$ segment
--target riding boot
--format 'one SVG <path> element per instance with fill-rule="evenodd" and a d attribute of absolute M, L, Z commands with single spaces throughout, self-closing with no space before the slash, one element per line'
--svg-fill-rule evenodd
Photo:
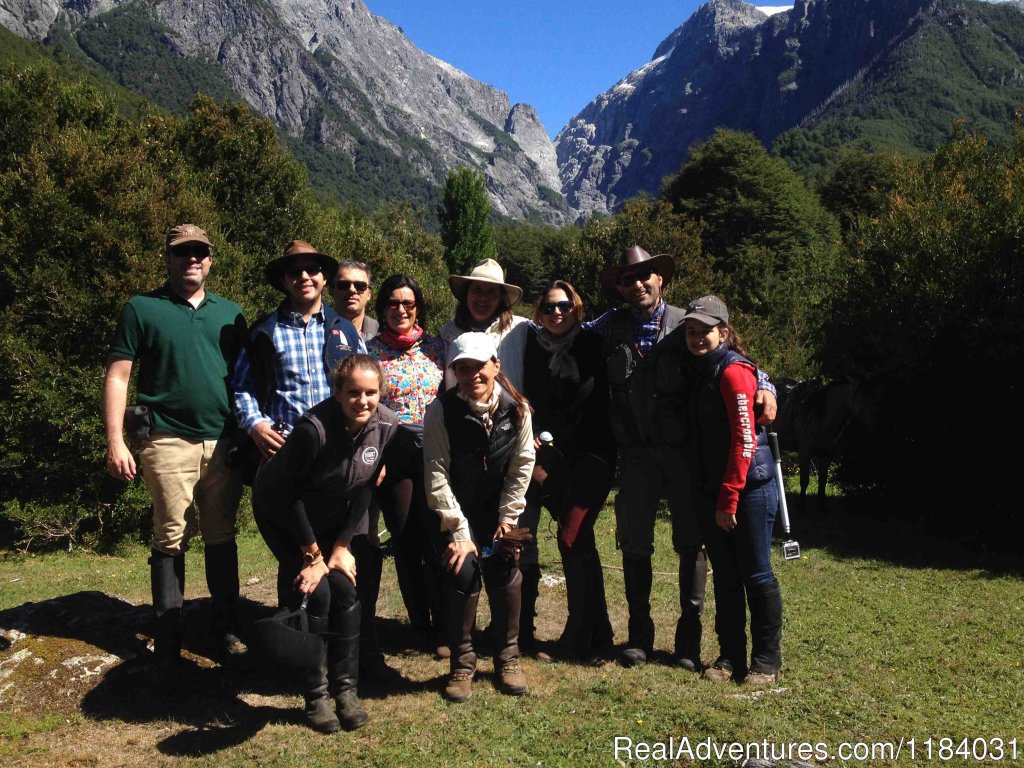
<path fill-rule="evenodd" d="M 318 663 L 314 667 L 303 672 L 303 694 L 305 702 L 305 718 L 310 727 L 321 733 L 334 733 L 340 730 L 341 726 L 337 717 L 330 707 L 328 680 L 328 645 L 324 643 L 319 655 Z M 309 632 L 318 635 L 322 638 L 328 629 L 328 620 L 324 617 L 308 614 Z"/>
<path fill-rule="evenodd" d="M 360 606 L 358 602 L 346 609 L 340 609 L 332 604 L 329 623 L 331 633 L 327 643 L 328 677 L 330 684 L 330 693 L 335 699 L 337 718 L 341 727 L 347 730 L 354 730 L 366 724 L 369 716 L 359 700 L 357 693 L 359 662 Z"/>
<path fill-rule="evenodd" d="M 770 675 L 776 675 L 781 667 L 781 653 L 780 649 L 782 622 L 782 604 L 781 591 L 777 580 L 769 584 L 759 584 L 746 587 L 750 614 L 750 629 L 752 649 L 750 671 Z"/>
<path fill-rule="evenodd" d="M 528 686 L 520 664 L 518 642 L 520 618 L 523 614 L 522 593 L 523 576 L 519 569 L 515 569 L 512 576 L 506 584 L 497 588 L 488 589 L 488 597 L 492 614 L 492 622 L 496 639 L 496 647 L 494 657 L 495 671 L 500 677 L 502 692 L 509 695 L 518 696 L 528 693 Z"/>
<path fill-rule="evenodd" d="M 534 622 L 536 615 L 536 605 L 539 593 L 539 585 L 541 573 L 538 563 L 519 567 L 521 575 L 521 601 L 522 605 L 518 623 L 518 644 L 523 653 L 530 655 L 536 655 L 538 650 Z M 504 638 L 499 628 L 494 634 L 497 649 L 501 649 Z"/>
<path fill-rule="evenodd" d="M 154 655 L 158 661 L 172 661 L 180 658 L 183 631 L 182 626 L 182 617 L 185 565 L 184 554 L 168 555 L 153 549 L 149 560 L 151 575 L 151 587 L 155 619 L 154 642 Z"/>
<path fill-rule="evenodd" d="M 241 640 L 238 615 L 239 585 L 237 545 L 234 540 L 215 544 L 208 544 L 205 548 L 205 567 L 207 583 L 211 596 L 213 611 L 212 631 L 218 650 L 223 656 L 222 660 L 239 660 L 248 652 L 245 643 Z"/>
<path fill-rule="evenodd" d="M 425 637 L 429 637 L 431 627 L 425 569 L 418 542 L 413 532 L 407 529 L 399 536 L 394 548 L 394 564 L 399 588 L 412 630 Z"/>
<path fill-rule="evenodd" d="M 679 566 L 679 594 L 681 613 L 676 626 L 674 660 L 676 665 L 689 671 L 701 672 L 702 615 L 706 589 L 707 573 L 706 557 L 704 549 L 694 552 L 685 552 L 680 555 Z"/>
<path fill-rule="evenodd" d="M 448 623 L 448 604 L 445 584 L 444 571 L 439 565 L 439 558 L 432 558 L 432 551 L 428 549 L 428 559 L 425 568 L 425 583 L 430 612 L 431 629 L 429 639 L 430 648 L 439 659 L 446 659 L 450 658 Z"/>
<path fill-rule="evenodd" d="M 651 559 L 646 557 L 630 557 L 623 555 L 624 581 L 629 614 L 627 646 L 620 655 L 620 662 L 625 668 L 644 664 L 652 653 L 655 628 L 651 615 L 650 596 L 653 578 Z"/>
<path fill-rule="evenodd" d="M 586 587 L 587 591 L 588 608 L 591 624 L 591 655 L 601 655 L 608 658 L 614 644 L 614 633 L 609 617 L 606 599 L 604 578 L 599 554 L 596 550 L 587 557 L 588 578 Z"/>
<path fill-rule="evenodd" d="M 480 595 L 479 591 L 468 594 L 450 588 L 448 604 L 448 643 L 451 650 L 450 661 L 450 674 L 444 693 L 447 699 L 454 702 L 462 702 L 468 699 L 472 694 L 471 684 L 476 668 L 477 657 L 474 650 L 472 634 Z"/>
<path fill-rule="evenodd" d="M 559 655 L 573 659 L 584 660 L 590 657 L 593 638 L 592 606 L 588 591 L 593 587 L 590 583 L 590 568 L 587 555 L 563 556 L 563 569 L 566 587 L 568 616 L 563 630 L 557 644 Z"/>
<path fill-rule="evenodd" d="M 373 679 L 386 677 L 389 670 L 380 649 L 376 629 L 376 612 L 383 566 L 383 555 L 379 547 L 369 541 L 367 536 L 358 536 L 352 539 L 351 547 L 359 576 L 356 582 L 356 590 L 360 604 L 359 659 L 360 675 L 366 679 Z"/>

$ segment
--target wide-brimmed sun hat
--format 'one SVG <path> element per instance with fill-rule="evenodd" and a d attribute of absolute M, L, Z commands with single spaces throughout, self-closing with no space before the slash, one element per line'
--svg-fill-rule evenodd
<path fill-rule="evenodd" d="M 464 300 L 470 284 L 476 282 L 497 285 L 504 289 L 507 302 L 510 308 L 520 301 L 523 292 L 520 287 L 505 283 L 504 273 L 500 265 L 494 259 L 486 259 L 475 266 L 469 275 L 462 276 L 454 275 L 449 276 L 449 286 L 454 296 L 460 300 Z"/>

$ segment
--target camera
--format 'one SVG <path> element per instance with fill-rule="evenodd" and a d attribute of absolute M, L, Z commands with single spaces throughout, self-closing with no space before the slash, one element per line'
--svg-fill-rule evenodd
<path fill-rule="evenodd" d="M 784 560 L 800 559 L 800 546 L 798 542 L 794 540 L 787 540 L 782 543 L 782 552 Z"/>

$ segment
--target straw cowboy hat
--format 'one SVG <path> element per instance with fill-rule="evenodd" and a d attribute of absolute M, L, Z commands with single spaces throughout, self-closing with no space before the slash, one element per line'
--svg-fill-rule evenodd
<path fill-rule="evenodd" d="M 660 254 L 652 256 L 645 250 L 638 245 L 633 245 L 625 250 L 620 256 L 618 264 L 603 270 L 601 274 L 601 283 L 606 295 L 617 303 L 621 298 L 616 289 L 621 276 L 628 271 L 635 270 L 642 266 L 647 266 L 663 278 L 663 288 L 668 286 L 671 281 L 675 271 L 675 265 L 673 257 L 669 254 Z"/>
<path fill-rule="evenodd" d="M 458 299 L 463 300 L 471 282 L 477 282 L 501 286 L 504 290 L 508 306 L 511 307 L 520 301 L 523 292 L 521 288 L 504 282 L 504 274 L 500 265 L 492 259 L 486 259 L 474 267 L 470 274 L 465 276 L 451 275 L 449 279 L 449 286 L 454 296 Z"/>
<path fill-rule="evenodd" d="M 320 266 L 327 281 L 331 280 L 338 270 L 338 262 L 331 257 L 319 252 L 308 242 L 301 240 L 293 240 L 286 246 L 283 255 L 274 259 L 266 265 L 264 270 L 266 281 L 276 289 L 284 291 L 281 279 L 291 261 L 299 256 L 312 256 Z"/>

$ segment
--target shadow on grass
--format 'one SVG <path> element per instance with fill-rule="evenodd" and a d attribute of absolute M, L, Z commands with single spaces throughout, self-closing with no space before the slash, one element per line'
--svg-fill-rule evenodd
<path fill-rule="evenodd" d="M 958 530 L 932 530 L 925 523 L 903 517 L 895 517 L 886 505 L 869 499 L 832 497 L 822 512 L 811 499 L 802 509 L 795 494 L 790 494 L 790 519 L 793 538 L 799 541 L 803 549 L 823 549 L 843 559 L 875 559 L 904 567 L 983 571 L 987 577 L 994 578 L 1007 575 L 1024 576 L 1024 561 L 1013 551 L 996 549 Z M 777 518 L 774 534 L 778 539 L 783 537 L 780 523 Z"/>

